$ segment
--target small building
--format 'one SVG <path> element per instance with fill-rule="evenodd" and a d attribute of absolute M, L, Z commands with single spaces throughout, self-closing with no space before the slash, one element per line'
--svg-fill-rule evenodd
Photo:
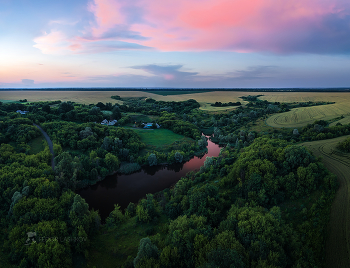
<path fill-rule="evenodd" d="M 105 119 L 100 123 L 103 125 L 108 125 L 108 121 L 109 120 Z"/>
<path fill-rule="evenodd" d="M 103 125 L 108 125 L 112 126 L 116 124 L 118 121 L 117 120 L 113 120 L 109 121 L 106 119 L 105 119 L 100 123 Z"/>
<path fill-rule="evenodd" d="M 108 122 L 108 125 L 114 125 L 119 121 L 115 120 L 112 120 Z"/>
<path fill-rule="evenodd" d="M 29 112 L 27 111 L 17 110 L 16 112 L 21 114 L 24 115 Z"/>
<path fill-rule="evenodd" d="M 143 125 L 143 128 L 152 128 L 153 124 L 154 123 L 145 123 L 147 124 L 143 123 L 144 127 Z M 156 123 L 157 128 L 161 128 L 159 127 L 161 126 Z"/>

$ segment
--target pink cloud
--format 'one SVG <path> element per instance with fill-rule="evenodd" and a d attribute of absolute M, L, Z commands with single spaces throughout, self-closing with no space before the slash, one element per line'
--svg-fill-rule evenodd
<path fill-rule="evenodd" d="M 291 53 L 295 52 L 310 53 L 350 53 L 350 2 L 343 0 L 285 0 L 281 1 L 271 0 L 166 0 L 136 0 L 132 1 L 120 0 L 92 0 L 87 9 L 94 14 L 94 21 L 85 27 L 83 34 L 77 34 L 67 39 L 70 43 L 66 48 L 77 53 L 102 51 L 106 46 L 106 51 L 117 49 L 142 49 L 150 47 L 163 51 L 192 51 L 223 50 L 239 52 L 258 52 Z M 48 52 L 55 50 L 50 40 L 55 40 L 55 36 L 53 35 L 35 39 L 40 42 L 36 47 Z M 118 46 L 101 44 L 107 40 L 113 42 L 125 42 Z M 47 50 L 46 45 L 52 47 Z M 91 46 L 98 49 L 90 49 Z"/>

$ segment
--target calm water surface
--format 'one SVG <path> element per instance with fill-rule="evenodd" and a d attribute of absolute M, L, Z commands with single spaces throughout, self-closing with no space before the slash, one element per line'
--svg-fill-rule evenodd
<path fill-rule="evenodd" d="M 102 219 L 104 220 L 114 208 L 114 204 L 119 204 L 123 210 L 131 202 L 136 203 L 148 193 L 155 193 L 171 186 L 187 173 L 191 171 L 198 170 L 203 164 L 207 156 L 218 156 L 220 152 L 220 146 L 208 140 L 208 152 L 201 157 L 195 157 L 185 163 L 163 166 L 144 167 L 139 172 L 128 175 L 115 174 L 107 177 L 102 181 L 96 184 L 80 190 L 76 192 L 83 197 L 89 205 L 89 207 L 99 211 Z"/>

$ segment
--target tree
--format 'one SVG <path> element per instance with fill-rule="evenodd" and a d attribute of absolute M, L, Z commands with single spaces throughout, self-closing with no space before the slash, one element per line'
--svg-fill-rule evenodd
<path fill-rule="evenodd" d="M 125 221 L 125 217 L 122 212 L 119 205 L 114 204 L 114 209 L 110 214 L 108 218 L 106 220 L 107 225 L 111 227 L 116 225 Z"/>
<path fill-rule="evenodd" d="M 134 267 L 138 267 L 138 265 L 143 258 L 148 258 L 146 259 L 152 258 L 157 259 L 159 255 L 159 251 L 158 249 L 151 241 L 147 236 L 146 238 L 142 238 L 140 241 L 139 248 L 136 258 L 134 260 Z"/>
<path fill-rule="evenodd" d="M 150 166 L 152 166 L 157 165 L 157 158 L 155 154 L 153 153 L 149 155 L 148 160 Z"/>
<path fill-rule="evenodd" d="M 176 162 L 181 163 L 183 160 L 183 156 L 180 152 L 176 152 L 174 156 Z"/>
<path fill-rule="evenodd" d="M 116 171 L 119 167 L 119 161 L 118 157 L 117 157 L 114 155 L 110 153 L 107 153 L 104 160 L 106 165 L 107 165 L 108 170 L 112 171 Z"/>

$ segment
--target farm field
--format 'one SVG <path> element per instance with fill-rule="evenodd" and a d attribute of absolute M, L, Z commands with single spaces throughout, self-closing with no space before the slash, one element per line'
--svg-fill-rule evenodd
<path fill-rule="evenodd" d="M 344 118 L 331 123 L 330 126 L 334 126 L 338 123 L 341 123 L 342 125 L 349 124 L 350 122 L 350 116 L 345 116 Z"/>
<path fill-rule="evenodd" d="M 218 102 L 235 102 L 240 101 L 242 104 L 247 103 L 240 98 L 241 96 L 252 95 L 258 95 L 260 92 L 242 92 L 230 91 L 226 92 L 222 91 L 217 91 L 193 93 L 194 92 L 182 94 L 170 94 L 172 91 L 167 95 L 157 94 L 141 91 L 0 91 L 0 98 L 3 99 L 15 101 L 26 98 L 28 102 L 41 101 L 51 101 L 53 100 L 70 101 L 87 104 L 101 102 L 105 103 L 108 102 L 122 104 L 122 101 L 116 100 L 109 98 L 113 95 L 118 95 L 123 98 L 132 97 L 139 97 L 152 98 L 158 101 L 183 101 L 191 99 L 194 99 L 200 103 L 203 110 L 215 111 L 226 110 L 230 109 L 230 107 L 213 107 L 207 104 Z"/>
<path fill-rule="evenodd" d="M 326 267 L 350 267 L 350 188 L 350 154 L 346 154 L 339 151 L 335 148 L 338 143 L 349 137 L 349 135 L 347 136 L 339 137 L 334 139 L 308 142 L 300 144 L 313 151 L 315 156 L 321 156 L 324 164 L 330 171 L 337 175 L 340 186 L 336 194 L 331 210 L 330 220 L 328 228 L 328 236 L 326 242 Z"/>
<path fill-rule="evenodd" d="M 258 98 L 264 100 L 271 102 L 284 102 L 288 103 L 299 102 L 306 102 L 310 101 L 315 102 L 322 102 L 320 101 L 329 102 L 345 102 L 350 100 L 350 93 L 346 92 L 262 92 L 259 94 L 265 95 Z M 255 95 L 254 93 L 250 95 Z"/>
<path fill-rule="evenodd" d="M 333 119 L 342 115 L 350 115 L 350 99 L 346 102 L 341 102 L 333 104 L 316 106 L 310 107 L 303 107 L 295 108 L 288 112 L 275 114 L 269 117 L 266 122 L 269 126 L 276 127 L 289 127 L 291 128 L 304 126 L 317 120 L 329 120 Z M 332 99 L 328 101 L 333 101 Z"/>
<path fill-rule="evenodd" d="M 161 128 L 159 129 L 147 129 L 133 128 L 131 129 L 141 136 L 141 140 L 142 142 L 150 146 L 161 147 L 172 144 L 172 143 L 176 141 L 187 140 L 191 140 L 191 139 L 175 133 L 170 130 Z"/>

